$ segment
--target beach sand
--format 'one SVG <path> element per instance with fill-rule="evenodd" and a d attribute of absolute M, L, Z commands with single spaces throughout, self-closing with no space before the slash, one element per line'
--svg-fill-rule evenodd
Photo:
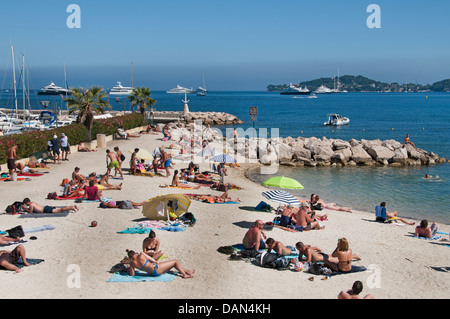
<path fill-rule="evenodd" d="M 0 214 L 0 231 L 20 225 L 25 229 L 51 224 L 56 229 L 26 234 L 24 238 L 37 237 L 24 245 L 28 258 L 45 259 L 42 263 L 28 267 L 21 273 L 0 270 L 0 280 L 3 288 L 0 292 L 1 299 L 42 298 L 75 299 L 117 299 L 293 299 L 302 298 L 317 299 L 335 299 L 340 291 L 350 289 L 354 281 L 359 280 L 365 285 L 362 295 L 370 293 L 377 299 L 430 298 L 446 299 L 450 297 L 449 262 L 450 247 L 443 245 L 448 243 L 413 238 L 414 226 L 401 226 L 375 223 L 371 206 L 364 212 L 355 211 L 351 213 L 327 210 L 329 220 L 324 222 L 326 229 L 303 232 L 290 232 L 277 228 L 266 232 L 267 236 L 292 246 L 299 241 L 318 247 L 330 255 L 335 248 L 338 238 L 347 238 L 354 253 L 362 258 L 353 264 L 369 267 L 369 271 L 338 275 L 322 281 L 323 276 L 289 270 L 279 271 L 260 267 L 251 262 L 228 260 L 228 256 L 217 251 L 220 246 L 239 244 L 250 225 L 257 219 L 267 222 L 273 220 L 274 214 L 252 210 L 261 201 L 267 201 L 261 194 L 266 188 L 247 179 L 244 172 L 252 165 L 244 164 L 238 169 L 229 168 L 226 180 L 245 189 L 229 191 L 230 196 L 241 200 L 240 204 L 209 204 L 193 201 L 189 209 L 198 221 L 195 225 L 180 232 L 156 230 L 161 242 L 161 248 L 170 259 L 178 259 L 186 269 L 195 269 L 194 279 L 177 278 L 169 282 L 107 282 L 112 275 L 109 270 L 125 256 L 126 248 L 142 252 L 142 241 L 147 235 L 117 233 L 143 220 L 141 209 L 126 210 L 98 208 L 98 203 L 81 203 L 79 211 L 65 217 L 21 218 L 17 215 Z M 60 182 L 65 178 L 70 178 L 75 166 L 81 167 L 81 173 L 87 175 L 93 171 L 103 175 L 106 171 L 105 148 L 96 152 L 70 154 L 69 161 L 54 165 L 48 173 L 41 177 L 32 177 L 30 181 L 0 183 L 1 196 L 0 205 L 2 209 L 13 202 L 28 197 L 39 204 L 58 205 L 74 204 L 73 200 L 54 201 L 46 199 L 48 192 L 61 192 Z M 104 191 L 103 195 L 118 200 L 144 201 L 160 194 L 178 193 L 223 194 L 204 186 L 196 190 L 160 188 L 160 184 L 169 184 L 172 178 L 132 176 L 125 173 L 122 190 Z M 139 138 L 109 142 L 107 147 L 113 149 L 117 145 L 127 157 L 123 166 L 127 169 L 131 151 L 136 147 L 151 151 L 156 147 L 172 144 L 161 141 L 161 135 L 143 135 Z M 450 226 L 438 224 L 439 231 L 450 232 Z M 210 170 L 208 163 L 199 165 L 201 171 Z M 175 169 L 186 168 L 187 164 L 176 162 Z M 98 222 L 98 227 L 89 227 L 93 219 Z M 118 184 L 123 181 L 110 179 L 111 183 Z M 304 197 L 309 196 L 308 190 L 304 190 Z M 327 194 L 319 194 L 326 200 Z"/>

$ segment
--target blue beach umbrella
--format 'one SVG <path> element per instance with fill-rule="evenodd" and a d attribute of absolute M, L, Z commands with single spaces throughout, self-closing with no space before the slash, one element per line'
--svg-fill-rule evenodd
<path fill-rule="evenodd" d="M 295 197 L 289 193 L 285 191 L 279 190 L 273 190 L 269 191 L 266 191 L 261 194 L 268 199 L 278 203 L 293 206 L 298 206 L 300 205 L 300 201 Z"/>

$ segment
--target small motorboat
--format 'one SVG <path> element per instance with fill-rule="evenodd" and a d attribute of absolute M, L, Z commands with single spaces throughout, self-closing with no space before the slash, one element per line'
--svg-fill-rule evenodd
<path fill-rule="evenodd" d="M 325 124 L 323 125 L 334 126 L 348 125 L 350 121 L 349 118 L 341 116 L 342 115 L 336 114 L 327 114 L 328 118 L 328 121 L 323 123 Z"/>

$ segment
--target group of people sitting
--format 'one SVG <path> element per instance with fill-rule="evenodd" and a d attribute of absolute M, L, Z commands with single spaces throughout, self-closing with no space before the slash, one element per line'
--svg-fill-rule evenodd
<path fill-rule="evenodd" d="M 145 272 L 154 278 L 162 275 L 174 268 L 178 271 L 183 278 L 192 278 L 196 270 L 186 270 L 177 259 L 171 260 L 160 259 L 165 254 L 160 248 L 160 239 L 156 237 L 155 231 L 151 230 L 148 237 L 143 240 L 142 247 L 142 252 L 139 254 L 132 250 L 126 250 L 127 256 L 122 260 L 122 264 L 126 269 L 127 273 L 131 276 L 134 276 L 137 270 Z"/>

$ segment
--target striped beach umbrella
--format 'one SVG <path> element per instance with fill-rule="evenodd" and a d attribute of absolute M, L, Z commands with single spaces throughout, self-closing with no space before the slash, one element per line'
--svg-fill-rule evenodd
<path fill-rule="evenodd" d="M 143 215 L 148 218 L 152 220 L 168 220 L 169 216 L 169 212 L 175 214 L 177 217 L 187 212 L 190 205 L 191 201 L 188 197 L 182 194 L 169 194 L 165 195 L 161 195 L 153 198 L 144 203 L 142 210 Z"/>
<path fill-rule="evenodd" d="M 139 149 L 139 151 L 136 155 L 136 157 L 142 160 L 150 160 L 150 162 L 153 158 L 152 154 L 148 152 L 149 151 L 143 149 Z M 135 150 L 130 150 L 128 151 L 132 154 L 134 151 Z"/>
<path fill-rule="evenodd" d="M 270 190 L 272 191 L 267 191 L 262 193 L 262 195 L 268 199 L 278 203 L 292 206 L 296 206 L 300 205 L 300 201 L 295 197 L 289 193 L 285 191 L 279 190 Z"/>
<path fill-rule="evenodd" d="M 303 189 L 304 187 L 297 181 L 291 178 L 280 176 L 276 177 L 273 177 L 268 179 L 261 184 L 261 185 L 266 186 L 276 187 L 294 189 Z"/>
<path fill-rule="evenodd" d="M 228 163 L 234 163 L 238 162 L 234 158 L 227 154 L 218 154 L 220 155 L 216 155 L 211 158 L 210 159 L 211 162 Z"/>

